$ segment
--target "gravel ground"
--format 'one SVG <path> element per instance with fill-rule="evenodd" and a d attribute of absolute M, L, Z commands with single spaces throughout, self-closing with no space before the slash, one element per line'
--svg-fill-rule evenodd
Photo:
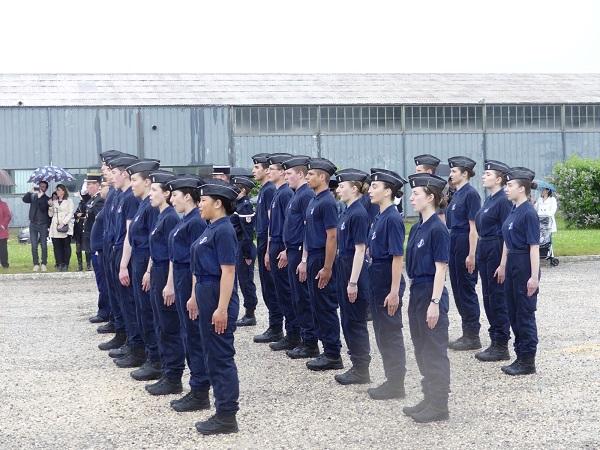
<path fill-rule="evenodd" d="M 451 353 L 452 393 L 450 398 L 451 420 L 443 424 L 418 425 L 401 413 L 402 406 L 416 402 L 419 396 L 419 378 L 406 325 L 405 330 L 408 365 L 406 400 L 382 402 L 369 401 L 364 387 L 341 387 L 333 379 L 333 373 L 313 373 L 305 369 L 304 361 L 293 361 L 263 345 L 252 343 L 252 336 L 266 326 L 265 306 L 259 306 L 259 327 L 239 329 L 236 334 L 237 361 L 241 383 L 240 433 L 231 436 L 201 437 L 194 428 L 195 421 L 208 417 L 212 412 L 177 414 L 167 405 L 175 396 L 156 398 L 145 393 L 144 384 L 129 378 L 129 370 L 117 368 L 96 345 L 105 340 L 86 319 L 94 312 L 95 286 L 89 275 L 56 280 L 59 276 L 0 277 L 0 368 L 2 392 L 0 407 L 0 448 L 390 448 L 600 448 L 600 312 L 599 261 L 565 262 L 555 269 L 544 266 L 538 316 L 540 340 L 537 375 L 512 379 L 500 373 L 500 363 L 478 363 L 471 353 Z M 373 339 L 372 381 L 382 381 L 381 361 Z M 459 335 L 459 324 L 455 307 L 451 308 L 451 338 Z"/>

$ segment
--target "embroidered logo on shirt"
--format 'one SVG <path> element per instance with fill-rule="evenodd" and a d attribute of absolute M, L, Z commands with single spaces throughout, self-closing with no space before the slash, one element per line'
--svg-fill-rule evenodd
<path fill-rule="evenodd" d="M 453 204 L 452 208 L 450 209 L 454 211 L 456 208 L 456 204 Z"/>
<path fill-rule="evenodd" d="M 122 211 L 122 207 L 120 206 L 117 211 L 119 213 L 123 212 Z"/>
<path fill-rule="evenodd" d="M 486 213 L 489 211 L 489 208 L 486 208 L 486 210 L 485 208 L 483 212 Z"/>
<path fill-rule="evenodd" d="M 513 222 L 511 222 L 510 224 L 509 222 L 508 230 L 512 230 L 513 226 Z"/>
<path fill-rule="evenodd" d="M 245 219 L 247 223 L 251 223 L 252 219 L 251 217 L 246 217 L 246 219 Z"/>
<path fill-rule="evenodd" d="M 154 235 L 156 233 L 157 229 L 156 227 L 154 230 L 153 228 L 153 232 L 152 230 L 151 235 Z"/>
<path fill-rule="evenodd" d="M 311 215 L 313 215 L 314 209 L 313 207 L 310 212 Z"/>
<path fill-rule="evenodd" d="M 373 232 L 371 239 L 372 240 L 374 240 L 376 237 L 376 232 Z"/>
<path fill-rule="evenodd" d="M 134 222 L 137 222 L 140 216 L 138 215 L 136 215 L 134 219 Z"/>
<path fill-rule="evenodd" d="M 343 222 L 340 227 L 341 230 L 345 230 L 345 222 Z"/>
<path fill-rule="evenodd" d="M 199 245 L 201 245 L 205 243 L 208 239 L 208 237 L 206 236 L 204 237 L 199 241 Z"/>
<path fill-rule="evenodd" d="M 417 247 L 418 248 L 420 248 L 425 244 L 424 239 L 422 239 L 418 242 Z"/>

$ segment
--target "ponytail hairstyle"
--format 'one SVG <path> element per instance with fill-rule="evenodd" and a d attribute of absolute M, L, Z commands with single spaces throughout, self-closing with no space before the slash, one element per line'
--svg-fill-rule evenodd
<path fill-rule="evenodd" d="M 529 197 L 532 189 L 536 190 L 538 186 L 536 182 L 523 179 L 514 179 L 515 182 L 520 186 L 524 187 L 526 196 Z"/>
<path fill-rule="evenodd" d="M 188 194 L 190 195 L 194 204 L 198 203 L 200 199 L 200 195 L 198 189 L 190 187 L 184 187 L 176 189 L 179 190 L 184 196 Z"/>
<path fill-rule="evenodd" d="M 434 199 L 433 204 L 436 209 L 444 209 L 447 205 L 447 199 L 442 190 L 436 188 L 432 186 L 422 186 L 423 189 L 426 195 L 433 195 Z"/>
<path fill-rule="evenodd" d="M 473 178 L 476 175 L 474 170 L 470 168 L 466 167 L 457 167 L 461 172 L 462 173 L 467 173 L 469 179 Z"/>
<path fill-rule="evenodd" d="M 390 189 L 392 192 L 392 200 L 395 198 L 401 199 L 403 195 L 402 186 L 398 188 L 395 189 L 393 184 L 390 183 L 385 181 L 381 181 L 386 189 Z"/>
<path fill-rule="evenodd" d="M 208 195 L 214 200 L 220 200 L 222 203 L 225 210 L 226 215 L 230 216 L 231 215 L 235 212 L 235 201 L 232 201 L 224 197 L 216 195 Z"/>

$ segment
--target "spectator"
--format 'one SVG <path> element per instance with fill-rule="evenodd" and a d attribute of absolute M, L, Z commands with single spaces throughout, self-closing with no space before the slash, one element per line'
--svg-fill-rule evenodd
<path fill-rule="evenodd" d="M 86 270 L 91 270 L 91 256 L 90 252 L 84 249 L 83 240 L 84 226 L 87 202 L 90 200 L 90 196 L 87 192 L 87 190 L 85 183 L 80 192 L 80 201 L 74 215 L 74 226 L 73 239 L 76 245 L 76 254 L 78 265 L 78 271 L 83 271 L 83 253 L 85 253 L 86 265 Z"/>
<path fill-rule="evenodd" d="M 55 258 L 58 271 L 64 272 L 68 271 L 71 254 L 71 240 L 73 233 L 73 223 L 74 205 L 71 199 L 69 199 L 69 194 L 67 188 L 62 184 L 58 184 L 56 188 L 57 200 L 52 200 L 48 203 L 50 207 L 48 211 L 49 217 L 53 217 L 50 227 L 50 237 L 52 238 L 55 254 Z"/>
<path fill-rule="evenodd" d="M 29 218 L 30 224 L 29 229 L 33 263 L 33 271 L 37 273 L 40 269 L 40 261 L 38 255 L 38 245 L 41 245 L 41 272 L 47 271 L 47 244 L 49 221 L 49 203 L 50 199 L 46 194 L 49 184 L 45 181 L 40 181 L 38 187 L 33 187 L 31 191 L 25 194 L 22 199 L 25 203 L 30 204 L 29 213 Z"/>
<path fill-rule="evenodd" d="M 541 193 L 538 199 L 535 203 L 535 207 L 539 217 L 547 216 L 550 220 L 551 233 L 555 233 L 557 231 L 557 227 L 555 217 L 557 210 L 557 202 L 551 190 L 544 188 Z"/>
<path fill-rule="evenodd" d="M 9 224 L 12 218 L 11 212 L 8 205 L 0 199 L 0 263 L 3 268 L 9 268 L 8 256 L 8 252 L 7 243 L 9 235 Z"/>

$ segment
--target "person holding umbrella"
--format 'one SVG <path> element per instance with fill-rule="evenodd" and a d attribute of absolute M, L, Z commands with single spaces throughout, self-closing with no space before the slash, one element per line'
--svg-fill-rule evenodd
<path fill-rule="evenodd" d="M 48 182 L 44 180 L 39 180 L 37 186 L 33 187 L 31 191 L 25 194 L 22 198 L 23 203 L 30 204 L 29 213 L 29 219 L 30 223 L 29 227 L 31 247 L 33 263 L 33 272 L 41 271 L 46 273 L 47 267 L 47 256 L 48 252 L 47 247 L 48 230 L 50 222 L 48 210 L 50 202 L 50 198 L 46 193 L 48 186 Z M 41 267 L 38 253 L 38 245 L 41 245 Z"/>

